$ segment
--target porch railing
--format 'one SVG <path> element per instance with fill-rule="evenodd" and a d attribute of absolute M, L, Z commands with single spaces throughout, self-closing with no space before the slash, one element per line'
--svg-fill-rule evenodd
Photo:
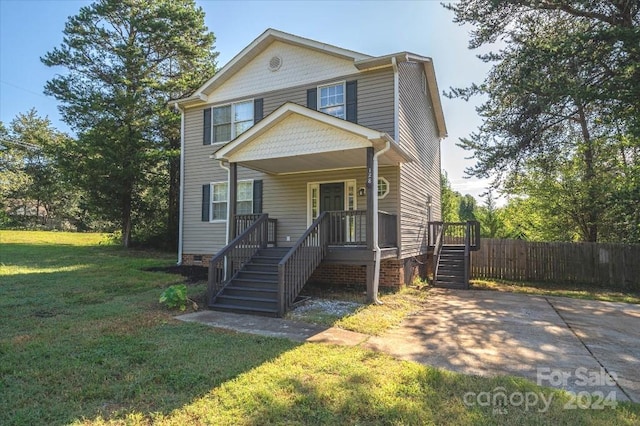
<path fill-rule="evenodd" d="M 329 226 L 328 245 L 366 245 L 366 211 L 362 210 L 351 210 L 347 211 L 328 211 Z"/>
<path fill-rule="evenodd" d="M 321 262 L 326 254 L 330 235 L 330 212 L 323 212 L 313 223 L 279 263 L 278 268 L 278 289 L 279 299 L 278 308 L 280 317 L 289 309 L 302 288 L 311 275 Z"/>
<path fill-rule="evenodd" d="M 390 214 L 385 212 L 378 212 L 378 243 L 379 247 L 384 248 L 397 247 L 397 215 Z"/>
<path fill-rule="evenodd" d="M 250 226 L 259 218 L 260 218 L 261 214 L 245 214 L 241 215 L 235 215 L 235 224 L 236 236 L 240 235 L 240 234 Z M 267 245 L 277 246 L 277 219 L 273 218 L 268 218 L 268 234 Z"/>
<path fill-rule="evenodd" d="M 354 246 L 363 246 L 367 245 L 367 237 L 366 233 L 367 223 L 367 212 L 364 210 L 350 210 L 348 211 L 331 211 L 327 212 L 329 216 L 329 245 Z M 397 246 L 397 215 L 390 214 L 385 212 L 378 212 L 379 246 L 384 248 Z"/>
<path fill-rule="evenodd" d="M 256 254 L 259 249 L 267 247 L 269 218 L 267 214 L 259 214 L 253 223 L 242 222 L 246 226 L 244 230 L 217 254 L 213 257 L 209 263 L 209 268 L 207 298 L 208 304 L 211 305 L 222 290 L 248 261 Z"/>

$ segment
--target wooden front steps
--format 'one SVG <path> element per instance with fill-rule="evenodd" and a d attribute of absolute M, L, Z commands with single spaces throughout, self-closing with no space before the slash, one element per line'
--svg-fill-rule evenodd
<path fill-rule="evenodd" d="M 435 287 L 457 289 L 468 289 L 468 285 L 465 279 L 465 246 L 461 245 L 443 245 L 440 254 L 438 261 L 437 271 L 435 279 Z"/>
<path fill-rule="evenodd" d="M 214 310 L 270 316 L 278 316 L 278 264 L 290 249 L 273 247 L 259 250 L 244 266 L 215 299 L 210 308 Z"/>

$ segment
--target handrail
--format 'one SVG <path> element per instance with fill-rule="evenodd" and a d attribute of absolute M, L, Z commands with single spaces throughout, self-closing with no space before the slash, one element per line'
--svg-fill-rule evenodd
<path fill-rule="evenodd" d="M 268 233 L 268 214 L 259 214 L 256 220 L 211 259 L 209 265 L 207 299 L 210 306 L 218 295 L 238 272 L 246 262 L 250 260 L 259 249 L 267 247 Z"/>
<path fill-rule="evenodd" d="M 327 250 L 329 237 L 329 214 L 323 211 L 283 258 L 279 263 L 278 268 L 278 307 L 279 315 L 282 316 L 290 307 L 304 285 L 311 275 L 321 262 L 325 255 Z"/>
<path fill-rule="evenodd" d="M 469 281 L 470 275 L 469 277 L 470 267 L 470 257 L 471 227 L 471 223 L 469 220 L 466 224 L 465 233 L 465 239 L 464 262 L 464 284 L 465 288 L 469 288 Z"/>
<path fill-rule="evenodd" d="M 439 231 L 436 235 L 434 246 L 434 262 L 433 283 L 434 287 L 437 283 L 437 277 L 440 255 L 442 247 L 442 240 L 443 230 L 445 226 L 444 224 L 440 223 Z"/>

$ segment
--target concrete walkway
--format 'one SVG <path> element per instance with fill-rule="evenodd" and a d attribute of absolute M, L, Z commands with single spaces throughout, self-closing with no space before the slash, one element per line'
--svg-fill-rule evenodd
<path fill-rule="evenodd" d="M 490 291 L 446 290 L 430 290 L 430 296 L 422 312 L 406 319 L 401 325 L 380 336 L 370 336 L 338 329 L 279 319 L 206 311 L 178 316 L 179 320 L 203 323 L 215 327 L 300 341 L 318 342 L 362 347 L 390 354 L 395 357 L 462 373 L 488 376 L 508 374 L 527 378 L 542 385 L 567 389 L 576 392 L 583 391 L 594 397 L 594 392 L 601 392 L 605 397 L 612 392 L 616 400 L 640 402 L 640 306 L 631 304 L 589 301 L 556 297 L 545 297 Z"/>

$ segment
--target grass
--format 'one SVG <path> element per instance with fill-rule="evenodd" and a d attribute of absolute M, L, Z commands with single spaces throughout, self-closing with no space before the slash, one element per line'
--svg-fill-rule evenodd
<path fill-rule="evenodd" d="M 640 304 L 640 293 L 636 292 L 625 292 L 580 284 L 547 283 L 541 282 L 523 282 L 504 280 L 478 280 L 471 280 L 471 285 L 472 289 L 502 291 L 549 296 L 557 296 L 588 300 L 592 300 Z"/>
<path fill-rule="evenodd" d="M 353 312 L 345 315 L 325 312 L 321 309 L 309 310 L 300 315 L 296 314 L 294 319 L 321 325 L 333 326 L 348 330 L 371 335 L 381 335 L 390 329 L 399 325 L 407 316 L 420 311 L 428 295 L 426 291 L 417 286 L 406 287 L 397 291 L 382 293 L 379 298 L 383 304 L 379 305 L 373 304 L 366 304 L 366 293 L 357 289 L 336 287 L 317 287 L 310 291 L 308 289 L 306 294 L 313 297 L 331 300 L 348 301 L 363 304 Z"/>
<path fill-rule="evenodd" d="M 620 404 L 616 410 L 563 410 L 566 393 L 538 387 L 523 379 L 508 377 L 489 379 L 450 373 L 358 348 L 293 343 L 286 340 L 232 333 L 175 320 L 172 313 L 158 304 L 159 293 L 168 286 L 182 281 L 182 277 L 142 269 L 172 265 L 174 256 L 151 252 L 133 252 L 102 244 L 100 235 L 0 231 L 0 419 L 1 425 L 62 424 L 184 425 L 193 424 L 536 424 L 639 424 L 640 404 Z M 534 392 L 554 397 L 548 413 L 521 406 L 508 406 L 508 413 L 496 414 L 491 406 L 466 406 L 463 397 L 469 393 L 491 392 L 499 388 L 508 394 Z M 198 299 L 204 291 L 204 284 L 189 286 L 189 296 Z"/>

